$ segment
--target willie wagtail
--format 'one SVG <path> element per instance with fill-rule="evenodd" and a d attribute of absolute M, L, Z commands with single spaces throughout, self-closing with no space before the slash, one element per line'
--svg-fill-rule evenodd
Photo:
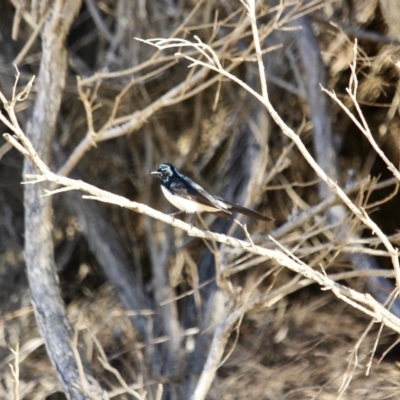
<path fill-rule="evenodd" d="M 238 204 L 227 201 L 208 192 L 199 185 L 181 173 L 170 163 L 163 163 L 158 166 L 156 171 L 150 173 L 159 176 L 161 188 L 165 196 L 170 203 L 180 210 L 177 214 L 184 212 L 189 213 L 212 212 L 222 213 L 228 215 L 232 214 L 232 212 L 237 212 L 245 215 L 249 217 L 265 221 L 273 221 L 274 219 L 242 206 Z"/>

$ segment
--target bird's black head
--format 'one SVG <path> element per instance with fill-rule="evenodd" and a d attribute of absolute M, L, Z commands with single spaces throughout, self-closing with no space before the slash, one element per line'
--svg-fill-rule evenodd
<path fill-rule="evenodd" d="M 159 176 L 160 180 L 165 182 L 169 180 L 175 173 L 176 175 L 176 169 L 172 164 L 168 163 L 161 163 L 163 164 L 159 164 L 156 171 L 151 172 L 151 174 Z"/>

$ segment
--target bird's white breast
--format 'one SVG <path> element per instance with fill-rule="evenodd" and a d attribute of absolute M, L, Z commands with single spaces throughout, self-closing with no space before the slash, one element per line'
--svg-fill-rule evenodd
<path fill-rule="evenodd" d="M 201 204 L 191 200 L 183 198 L 177 195 L 172 194 L 168 189 L 163 186 L 161 186 L 163 193 L 169 202 L 173 205 L 180 210 L 188 213 L 209 212 L 214 212 L 219 211 L 217 208 Z"/>

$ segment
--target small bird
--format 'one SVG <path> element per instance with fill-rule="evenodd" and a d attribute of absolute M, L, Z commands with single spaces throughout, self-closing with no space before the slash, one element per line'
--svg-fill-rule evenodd
<path fill-rule="evenodd" d="M 273 221 L 274 219 L 247 208 L 235 203 L 230 202 L 208 192 L 199 185 L 181 173 L 170 163 L 163 163 L 158 166 L 156 171 L 151 172 L 151 174 L 159 176 L 161 188 L 165 196 L 170 203 L 181 211 L 171 215 L 176 215 L 184 212 L 189 213 L 212 212 L 221 213 L 227 215 L 231 215 L 233 211 L 240 213 L 252 218 L 255 218 L 264 221 Z"/>

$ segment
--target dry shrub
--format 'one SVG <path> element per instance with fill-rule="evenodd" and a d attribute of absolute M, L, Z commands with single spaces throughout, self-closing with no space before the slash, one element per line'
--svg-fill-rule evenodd
<path fill-rule="evenodd" d="M 280 248 L 267 235 L 272 234 L 300 266 L 303 261 L 311 271 L 332 278 L 361 293 L 374 293 L 381 303 L 393 287 L 391 282 L 383 291 L 377 289 L 379 282 L 370 280 L 352 255 L 357 252 L 361 261 L 372 260 L 388 271 L 394 264 L 379 232 L 389 237 L 389 245 L 398 245 L 398 197 L 391 171 L 335 101 L 320 111 L 310 95 L 318 90 L 307 86 L 311 79 L 299 43 L 298 18 L 306 14 L 327 72 L 325 86 L 334 90 L 354 114 L 357 108 L 346 89 L 353 74 L 348 64 L 356 61 L 353 73 L 359 82 L 358 101 L 377 145 L 396 167 L 399 163 L 397 50 L 385 34 L 385 21 L 376 1 L 334 2 L 288 4 L 271 1 L 256 8 L 270 102 L 303 142 L 303 151 L 273 121 L 261 103 L 233 81 L 200 65 L 208 58 L 198 50 L 214 51 L 225 70 L 257 92 L 261 91 L 253 37 L 246 10 L 240 2 L 123 2 L 86 0 L 68 35 L 69 66 L 55 131 L 51 169 L 71 176 L 144 204 L 170 212 L 156 182 L 148 174 L 161 161 L 171 161 L 207 189 L 238 202 L 250 204 L 277 220 L 271 225 L 247 220 L 247 228 L 221 220 L 205 219 L 211 230 L 250 240 L 266 249 Z M 158 221 L 112 204 L 83 205 L 81 198 L 61 193 L 53 196 L 55 258 L 67 314 L 82 350 L 81 355 L 99 382 L 114 398 L 158 398 L 161 383 L 165 398 L 188 398 L 207 358 L 214 327 L 242 308 L 224 352 L 226 359 L 219 369 L 207 398 L 214 399 L 312 399 L 396 398 L 399 382 L 396 349 L 380 363 L 377 359 L 396 340 L 388 328 L 380 332 L 378 323 L 363 337 L 371 318 L 321 290 L 312 281 L 258 254 L 191 238 L 174 222 Z M 19 395 L 21 399 L 55 399 L 63 389 L 46 353 L 29 304 L 23 252 L 24 209 L 21 182 L 22 158 L 4 142 L 0 150 L 0 201 L 1 355 L 0 398 L 12 398 L 16 390 L 9 365 L 14 359 L 6 345 L 20 348 Z M 15 72 L 11 62 L 16 60 L 21 74 L 18 90 L 37 72 L 44 53 L 39 38 L 24 49 L 32 33 L 51 10 L 51 4 L 8 1 L 0 6 L 1 60 L 0 91 L 10 99 Z M 304 149 L 323 162 L 334 152 L 334 158 L 324 166 L 326 173 L 346 191 L 356 208 L 364 207 L 380 230 L 375 237 L 360 216 L 345 209 L 343 220 L 330 219 L 333 205 L 344 207 L 338 199 L 317 210 L 324 201 L 321 179 L 304 156 Z M 190 41 L 198 46 L 158 49 L 134 39 L 173 38 Z M 318 146 L 316 111 L 327 115 L 321 130 L 333 128 L 331 152 Z M 26 128 L 36 96 L 35 90 L 16 109 L 21 128 Z M 99 248 L 110 244 L 110 258 L 105 259 Z M 340 397 L 339 390 L 346 376 L 348 385 Z M 189 69 L 188 57 L 195 57 L 196 67 Z M 359 38 L 356 59 L 354 53 L 354 37 Z M 246 305 L 258 297 L 262 299 L 246 310 Z M 299 217 L 310 210 L 310 216 L 298 223 Z M 176 50 L 186 55 L 177 61 Z M 356 354 L 353 350 L 362 337 Z"/>

